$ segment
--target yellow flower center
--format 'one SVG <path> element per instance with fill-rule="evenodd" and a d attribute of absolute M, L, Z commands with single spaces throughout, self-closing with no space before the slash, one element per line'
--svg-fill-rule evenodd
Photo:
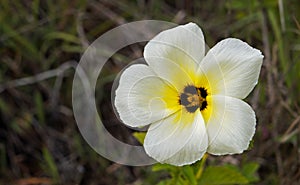
<path fill-rule="evenodd" d="M 207 108 L 208 104 L 206 98 L 208 94 L 206 89 L 202 87 L 196 87 L 192 85 L 187 85 L 179 96 L 179 104 L 185 107 L 185 108 L 188 112 L 193 113 L 199 108 L 200 108 L 200 112 L 201 111 Z"/>

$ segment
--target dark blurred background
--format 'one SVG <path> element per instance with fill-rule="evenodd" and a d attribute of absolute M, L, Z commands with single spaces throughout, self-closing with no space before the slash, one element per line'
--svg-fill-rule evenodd
<path fill-rule="evenodd" d="M 167 21 L 182 24 L 189 22 L 196 22 L 203 30 L 207 44 L 211 47 L 226 37 L 235 37 L 247 42 L 252 46 L 261 50 L 265 57 L 258 85 L 246 100 L 255 110 L 258 122 L 255 136 L 250 150 L 240 155 L 216 157 L 211 156 L 207 163 L 231 163 L 237 165 L 242 161 L 251 161 L 259 164 L 258 175 L 260 180 L 256 184 L 298 184 L 300 177 L 300 97 L 300 0 L 231 0 L 227 1 L 217 0 L 208 1 L 196 0 L 85 0 L 0 0 L 0 184 L 7 185 L 58 184 L 71 185 L 108 185 L 112 184 L 121 185 L 157 184 L 169 175 L 158 172 L 152 172 L 151 167 L 137 167 L 123 166 L 106 160 L 89 147 L 82 137 L 77 127 L 72 110 L 72 82 L 75 68 L 86 48 L 97 38 L 107 31 L 128 22 L 151 19 Z M 100 76 L 102 80 L 97 85 L 96 102 L 107 129 L 117 138 L 125 142 L 139 144 L 132 136 L 132 131 L 121 124 L 113 113 L 111 102 L 111 88 L 116 75 L 132 60 L 142 56 L 144 42 L 126 47 L 113 56 L 105 66 Z"/>

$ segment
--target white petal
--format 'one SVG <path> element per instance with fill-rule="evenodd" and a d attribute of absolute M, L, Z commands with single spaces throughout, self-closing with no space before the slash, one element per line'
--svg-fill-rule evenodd
<path fill-rule="evenodd" d="M 159 120 L 177 111 L 180 107 L 178 104 L 178 95 L 177 91 L 165 82 L 154 73 L 152 71 L 148 66 L 141 64 L 135 64 L 126 69 L 121 76 L 117 90 L 116 89 L 115 105 L 118 112 L 121 120 L 126 124 L 133 127 L 144 126 Z"/>
<path fill-rule="evenodd" d="M 250 142 L 255 132 L 255 127 L 256 123 L 255 114 L 251 107 L 246 103 L 239 99 L 230 97 L 220 96 L 211 96 L 211 104 L 212 112 L 209 120 L 206 126 L 208 134 L 209 140 L 208 153 L 217 155 L 232 154 L 241 153 L 248 148 Z"/>
<path fill-rule="evenodd" d="M 208 141 L 204 121 L 199 111 L 197 111 L 193 114 L 188 113 L 185 111 L 178 111 L 178 112 L 159 122 L 151 125 L 147 133 L 144 141 L 144 145 L 146 153 L 153 158 L 158 161 L 162 163 L 167 163 L 180 166 L 186 164 L 190 164 L 200 159 L 206 151 Z"/>
<path fill-rule="evenodd" d="M 205 45 L 204 38 L 203 34 L 201 30 L 197 25 L 193 23 L 189 23 L 189 24 L 178 26 L 174 28 L 164 31 L 160 33 L 155 37 L 145 46 L 144 55 L 146 61 L 149 65 L 158 75 L 163 77 L 169 79 L 162 64 L 165 61 L 167 61 L 175 63 L 187 73 L 193 75 L 196 71 L 198 67 L 198 63 L 203 59 L 205 51 Z"/>
<path fill-rule="evenodd" d="M 246 43 L 238 39 L 229 38 L 221 41 L 214 46 L 207 54 L 204 58 L 200 65 L 201 74 L 202 72 L 209 81 L 211 90 L 213 94 L 219 94 L 238 98 L 242 99 L 246 97 L 252 90 L 257 83 L 262 63 L 263 57 L 260 51 L 250 46 Z"/>
<path fill-rule="evenodd" d="M 194 81 L 195 77 L 191 78 L 191 76 L 185 72 L 185 69 L 181 67 L 177 64 L 173 62 L 166 59 L 154 57 L 152 57 L 150 58 L 156 61 L 152 66 L 149 66 L 157 75 L 165 81 L 172 85 L 177 91 L 178 92 L 184 91 L 183 90 L 185 86 L 194 84 Z M 194 75 L 196 74 L 194 73 L 193 73 Z"/>

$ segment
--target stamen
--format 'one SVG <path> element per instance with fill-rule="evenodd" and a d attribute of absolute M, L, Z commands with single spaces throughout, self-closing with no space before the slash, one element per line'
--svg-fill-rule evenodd
<path fill-rule="evenodd" d="M 206 98 L 208 94 L 206 89 L 202 87 L 198 88 L 197 87 L 198 93 L 199 94 L 201 95 L 201 97 Z"/>
<path fill-rule="evenodd" d="M 200 110 L 201 111 L 205 109 L 206 109 L 208 104 L 206 100 L 204 101 L 203 101 L 201 105 Z"/>
<path fill-rule="evenodd" d="M 192 113 L 196 111 L 199 107 L 200 111 L 201 111 L 207 108 L 208 102 L 207 104 L 206 98 L 208 94 L 206 89 L 202 87 L 197 88 L 197 87 L 190 85 L 189 85 L 185 87 L 183 93 L 180 94 L 179 99 L 179 104 L 185 107 L 188 112 Z"/>

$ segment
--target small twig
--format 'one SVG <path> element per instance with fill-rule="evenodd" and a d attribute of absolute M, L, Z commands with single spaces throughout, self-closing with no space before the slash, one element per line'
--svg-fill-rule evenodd
<path fill-rule="evenodd" d="M 290 139 L 292 137 L 297 134 L 300 130 L 299 128 L 296 129 L 292 131 L 292 132 L 287 135 L 285 135 L 280 139 L 280 143 L 284 143 Z"/>
<path fill-rule="evenodd" d="M 300 30 L 300 23 L 298 22 L 296 17 L 294 16 L 293 15 L 293 19 L 298 29 Z"/>
<path fill-rule="evenodd" d="M 293 131 L 292 131 L 295 127 L 298 124 L 296 123 L 300 123 L 300 114 L 291 124 L 288 129 L 287 129 L 283 135 L 281 140 L 279 141 L 282 143 L 286 142 L 286 141 L 294 135 L 299 132 L 299 129 L 298 128 Z"/>
<path fill-rule="evenodd" d="M 298 113 L 292 110 L 292 109 L 285 101 L 281 100 L 280 103 L 292 116 L 296 118 L 298 115 L 296 114 Z"/>
<path fill-rule="evenodd" d="M 2 84 L 0 84 L 0 93 L 7 89 L 23 86 L 33 84 L 50 78 L 62 75 L 64 72 L 70 68 L 76 68 L 77 64 L 78 63 L 74 61 L 70 61 L 62 64 L 62 65 L 55 69 L 46 71 L 30 77 L 27 77 L 10 81 L 6 83 Z"/>

